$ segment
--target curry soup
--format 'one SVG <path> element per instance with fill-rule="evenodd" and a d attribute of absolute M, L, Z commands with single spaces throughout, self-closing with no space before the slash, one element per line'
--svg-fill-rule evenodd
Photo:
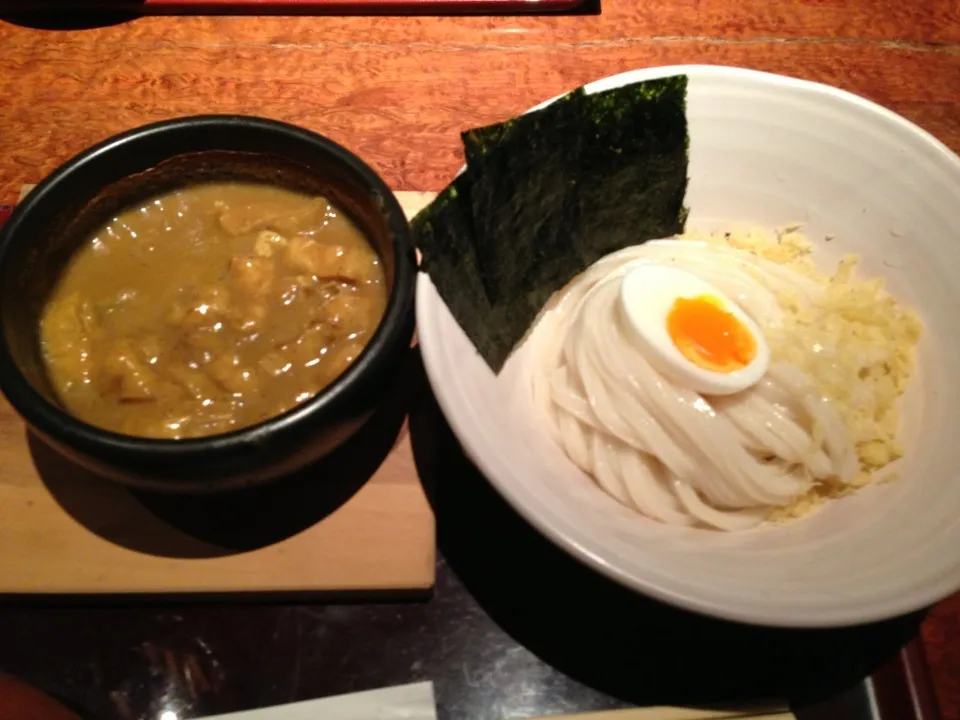
<path fill-rule="evenodd" d="M 40 316 L 40 338 L 48 374 L 63 406 L 78 418 L 97 426 L 129 435 L 157 438 L 191 438 L 222 433 L 252 425 L 288 410 L 315 395 L 343 372 L 369 341 L 384 313 L 388 297 L 382 263 L 365 237 L 345 215 L 321 197 L 311 197 L 273 186 L 237 183 L 211 183 L 166 193 L 119 214 L 100 229 L 73 255 Z"/>

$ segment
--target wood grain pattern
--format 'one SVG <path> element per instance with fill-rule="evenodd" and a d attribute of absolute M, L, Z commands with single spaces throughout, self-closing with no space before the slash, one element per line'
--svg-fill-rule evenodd
<path fill-rule="evenodd" d="M 682 2 L 639 10 L 621 2 L 599 17 L 481 19 L 364 18 L 148 18 L 123 26 L 56 34 L 0 24 L 0 95 L 18 100 L 0 107 L 0 157 L 0 202 L 9 200 L 22 183 L 37 180 L 64 160 L 94 142 L 130 126 L 179 115 L 208 112 L 254 113 L 295 122 L 327 134 L 361 154 L 397 189 L 437 189 L 451 177 L 461 162 L 457 134 L 466 127 L 496 121 L 589 80 L 636 67 L 691 62 L 738 65 L 811 78 L 843 87 L 892 107 L 960 150 L 957 89 L 960 85 L 960 47 L 938 43 L 960 39 L 956 2 L 925 3 L 924 12 L 906 13 L 904 4 L 884 3 L 890 12 L 867 24 L 867 5 L 845 9 L 846 25 L 833 18 L 833 38 L 828 38 L 823 3 L 777 5 L 777 15 L 757 9 L 736 24 L 729 4 L 704 3 L 714 14 Z M 841 37 L 847 24 L 880 31 L 884 41 L 869 42 Z M 923 41 L 892 39 L 898 22 Z M 705 24 L 690 35 L 681 34 L 683 21 Z M 765 36 L 777 26 L 786 29 L 785 38 Z M 712 21 L 716 39 L 700 35 Z"/>
<path fill-rule="evenodd" d="M 369 481 L 332 514 L 286 539 L 252 551 L 226 553 L 215 544 L 186 533 L 146 509 L 128 491 L 52 457 L 41 444 L 29 441 L 23 423 L 8 403 L 0 398 L 0 593 L 120 594 L 125 593 L 213 593 L 243 591 L 335 591 L 428 589 L 433 583 L 435 564 L 434 518 L 417 475 L 409 435 L 405 422 L 393 447 Z M 406 211 L 415 212 L 432 197 L 414 193 L 399 195 Z M 162 547 L 162 552 L 143 552 L 141 547 Z M 264 520 L 271 509 L 263 508 Z"/>
<path fill-rule="evenodd" d="M 960 593 L 934 607 L 930 612 L 922 628 L 922 632 L 928 663 L 941 708 L 942 720 L 960 720 Z"/>
<path fill-rule="evenodd" d="M 497 120 L 581 83 L 622 70 L 665 63 L 705 62 L 745 66 L 828 82 L 888 105 L 960 151 L 960 4 L 955 0 L 642 0 L 605 0 L 601 15 L 550 17 L 387 17 L 145 18 L 111 27 L 61 32 L 36 30 L 0 21 L 0 203 L 13 201 L 21 184 L 36 181 L 65 159 L 107 135 L 147 121 L 200 112 L 255 113 L 299 123 L 329 135 L 364 156 L 395 189 L 439 190 L 462 163 L 457 136 L 463 128 Z M 946 720 L 960 720 L 960 597 L 934 608 L 924 627 L 924 636 Z"/>

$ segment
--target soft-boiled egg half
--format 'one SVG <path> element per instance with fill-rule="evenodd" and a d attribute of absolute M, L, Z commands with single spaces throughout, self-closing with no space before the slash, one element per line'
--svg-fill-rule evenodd
<path fill-rule="evenodd" d="M 745 312 L 714 286 L 691 273 L 674 267 L 651 262 L 638 264 L 627 271 L 620 285 L 620 308 L 634 338 L 653 367 L 676 382 L 706 395 L 728 395 L 744 390 L 760 380 L 769 366 L 770 352 L 760 328 Z"/>

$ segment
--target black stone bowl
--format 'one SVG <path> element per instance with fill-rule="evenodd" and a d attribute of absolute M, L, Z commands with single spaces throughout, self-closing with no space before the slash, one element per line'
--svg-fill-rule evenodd
<path fill-rule="evenodd" d="M 142 489 L 183 493 L 208 493 L 256 485 L 286 475 L 329 453 L 359 428 L 385 394 L 411 345 L 416 263 L 409 227 L 398 201 L 378 175 L 355 155 L 325 137 L 297 127 L 264 119 L 236 116 L 200 116 L 172 120 L 138 128 L 104 141 L 61 166 L 20 203 L 0 234 L 0 389 L 36 434 L 74 461 L 119 482 Z M 118 211 L 155 194 L 199 181 L 246 180 L 277 184 L 300 191 L 324 195 L 352 217 L 378 251 L 384 265 L 390 292 L 386 313 L 366 349 L 338 379 L 312 399 L 283 414 L 246 429 L 200 439 L 170 440 L 136 438 L 103 430 L 72 417 L 59 404 L 44 370 L 38 336 L 38 319 L 43 305 L 71 254 L 90 234 Z"/>

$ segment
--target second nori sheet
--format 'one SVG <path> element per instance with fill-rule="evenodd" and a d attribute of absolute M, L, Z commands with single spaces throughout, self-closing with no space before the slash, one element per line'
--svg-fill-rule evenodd
<path fill-rule="evenodd" d="M 547 283 L 553 285 L 558 278 L 569 276 L 570 268 L 578 262 L 570 253 L 571 233 L 579 207 L 575 193 L 577 178 L 574 159 L 578 157 L 584 92 L 580 89 L 561 98 L 545 108 L 496 125 L 471 130 L 462 134 L 469 174 L 473 180 L 471 198 L 474 234 L 480 271 L 488 296 L 493 303 L 515 296 L 527 289 Z"/>
<path fill-rule="evenodd" d="M 611 250 L 683 231 L 682 205 L 686 187 L 687 128 L 684 109 L 686 76 L 674 76 L 587 95 L 580 89 L 559 99 L 547 107 L 500 124 L 467 131 L 463 137 L 472 184 L 473 229 L 479 267 L 489 299 L 494 303 L 536 287 L 557 288 Z"/>
<path fill-rule="evenodd" d="M 527 328 L 539 310 L 538 295 L 526 292 L 509 303 L 502 303 L 496 306 L 490 303 L 480 278 L 473 241 L 470 195 L 471 188 L 470 175 L 462 174 L 424 210 L 415 217 L 413 224 L 415 237 L 422 256 L 421 269 L 427 272 L 451 313 L 488 365 L 496 372 L 502 367 L 517 341 L 511 337 L 516 318 L 529 318 L 526 323 Z"/>
<path fill-rule="evenodd" d="M 623 247 L 682 232 L 686 216 L 683 200 L 686 188 L 688 140 L 685 112 L 686 76 L 670 76 L 587 96 L 580 88 L 543 109 L 500 124 L 469 130 L 463 136 L 469 167 L 439 197 L 413 220 L 414 236 L 423 256 L 423 266 L 457 321 L 489 365 L 497 373 L 551 295 L 602 256 Z"/>
<path fill-rule="evenodd" d="M 674 76 L 589 95 L 584 100 L 587 127 L 595 128 L 595 132 L 584 132 L 581 141 L 577 194 L 580 224 L 574 241 L 584 269 L 611 252 L 652 239 L 668 237 L 683 232 L 687 214 L 683 204 L 687 186 L 688 136 L 685 109 L 687 76 Z"/>

